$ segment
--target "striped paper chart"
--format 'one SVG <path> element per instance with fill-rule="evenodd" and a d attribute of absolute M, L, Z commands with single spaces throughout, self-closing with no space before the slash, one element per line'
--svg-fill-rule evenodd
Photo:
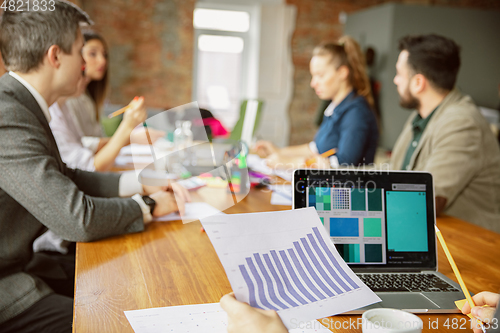
<path fill-rule="evenodd" d="M 293 327 L 294 322 L 316 319 L 356 309 L 379 301 L 378 297 L 359 280 L 342 259 L 331 242 L 314 208 L 305 208 L 296 210 L 264 213 L 226 215 L 209 217 L 201 220 L 206 231 L 220 258 L 237 299 L 259 308 L 276 310 L 289 329 Z"/>

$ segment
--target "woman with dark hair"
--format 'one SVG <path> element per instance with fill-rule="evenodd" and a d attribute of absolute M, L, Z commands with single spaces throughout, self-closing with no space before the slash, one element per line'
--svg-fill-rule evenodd
<path fill-rule="evenodd" d="M 320 99 L 331 101 L 324 112 L 323 121 L 315 136 L 314 141 L 307 144 L 283 148 L 279 148 L 267 141 L 261 141 L 257 143 L 254 149 L 261 157 L 266 158 L 269 166 L 276 167 L 299 167 L 304 166 L 307 159 L 315 158 L 317 167 L 337 167 L 341 165 L 359 165 L 373 163 L 379 135 L 377 122 L 373 109 L 374 104 L 369 81 L 366 71 L 364 56 L 357 42 L 349 36 L 345 36 L 336 43 L 321 44 L 314 49 L 310 65 L 310 70 L 312 77 L 310 84 Z M 335 148 L 335 154 L 326 159 L 318 155 Z"/>
<path fill-rule="evenodd" d="M 137 97 L 129 103 L 129 107 L 124 114 L 123 119 L 113 136 L 109 138 L 103 138 L 102 127 L 100 121 L 100 114 L 108 89 L 108 53 L 107 46 L 102 36 L 93 31 L 83 31 L 85 43 L 82 51 L 82 55 L 86 63 L 84 73 L 76 97 L 58 100 L 49 109 L 52 118 L 50 125 L 58 146 L 62 159 L 69 167 L 92 171 L 106 171 L 111 168 L 122 147 L 129 144 L 135 128 L 147 119 L 147 115 L 143 97 Z M 164 133 L 150 129 L 150 137 L 154 140 L 164 135 Z M 143 133 L 137 133 L 138 138 Z"/>

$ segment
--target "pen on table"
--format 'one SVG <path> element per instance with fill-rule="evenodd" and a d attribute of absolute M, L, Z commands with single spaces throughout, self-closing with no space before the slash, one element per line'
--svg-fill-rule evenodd
<path fill-rule="evenodd" d="M 153 159 L 153 161 L 156 161 L 156 158 L 152 141 L 150 137 L 149 131 L 146 122 L 143 122 L 143 127 L 144 127 L 148 142 L 149 146 L 150 146 L 151 152 Z M 170 184 L 170 181 L 169 182 Z"/>
<path fill-rule="evenodd" d="M 327 158 L 335 154 L 336 152 L 336 148 L 333 148 L 321 154 L 320 153 L 320 157 L 325 158 Z M 316 158 L 309 158 L 311 159 L 307 159 L 305 163 L 306 163 L 306 166 L 310 166 L 316 162 Z"/>
<path fill-rule="evenodd" d="M 464 282 L 453 258 L 442 235 L 436 224 L 435 226 L 436 234 L 439 241 L 451 266 L 453 271 L 468 302 L 471 309 L 475 306 L 475 304 Z M 483 332 L 486 333 L 486 330 L 482 321 L 476 318 L 477 321 L 480 325 Z"/>

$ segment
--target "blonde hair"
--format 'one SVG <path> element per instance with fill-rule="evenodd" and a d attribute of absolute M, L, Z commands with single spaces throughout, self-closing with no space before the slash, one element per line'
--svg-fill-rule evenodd
<path fill-rule="evenodd" d="M 365 58 L 358 43 L 351 36 L 344 36 L 336 43 L 323 43 L 317 46 L 313 51 L 313 56 L 331 56 L 331 61 L 337 69 L 342 66 L 347 66 L 349 73 L 348 80 L 355 90 L 357 94 L 363 96 L 374 111 L 375 107 L 374 100 L 373 98 L 369 79 L 366 70 L 366 63 Z"/>

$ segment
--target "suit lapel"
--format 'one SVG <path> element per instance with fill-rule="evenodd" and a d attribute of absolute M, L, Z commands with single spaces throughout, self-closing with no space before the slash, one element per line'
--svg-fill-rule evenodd
<path fill-rule="evenodd" d="M 447 95 L 441 104 L 435 112 L 432 118 L 427 125 L 417 146 L 410 160 L 409 164 L 410 170 L 413 170 L 416 160 L 424 145 L 430 138 L 433 132 L 434 132 L 433 128 L 436 121 L 439 117 L 442 112 L 451 104 L 456 102 L 456 100 L 460 98 L 460 94 L 458 90 L 454 89 Z"/>
<path fill-rule="evenodd" d="M 5 92 L 8 93 L 18 100 L 19 103 L 27 108 L 31 112 L 35 115 L 44 129 L 50 142 L 51 146 L 50 148 L 53 154 L 57 159 L 59 164 L 63 165 L 55 139 L 49 125 L 48 121 L 35 98 L 24 85 L 7 73 L 0 79 L 6 87 Z"/>

